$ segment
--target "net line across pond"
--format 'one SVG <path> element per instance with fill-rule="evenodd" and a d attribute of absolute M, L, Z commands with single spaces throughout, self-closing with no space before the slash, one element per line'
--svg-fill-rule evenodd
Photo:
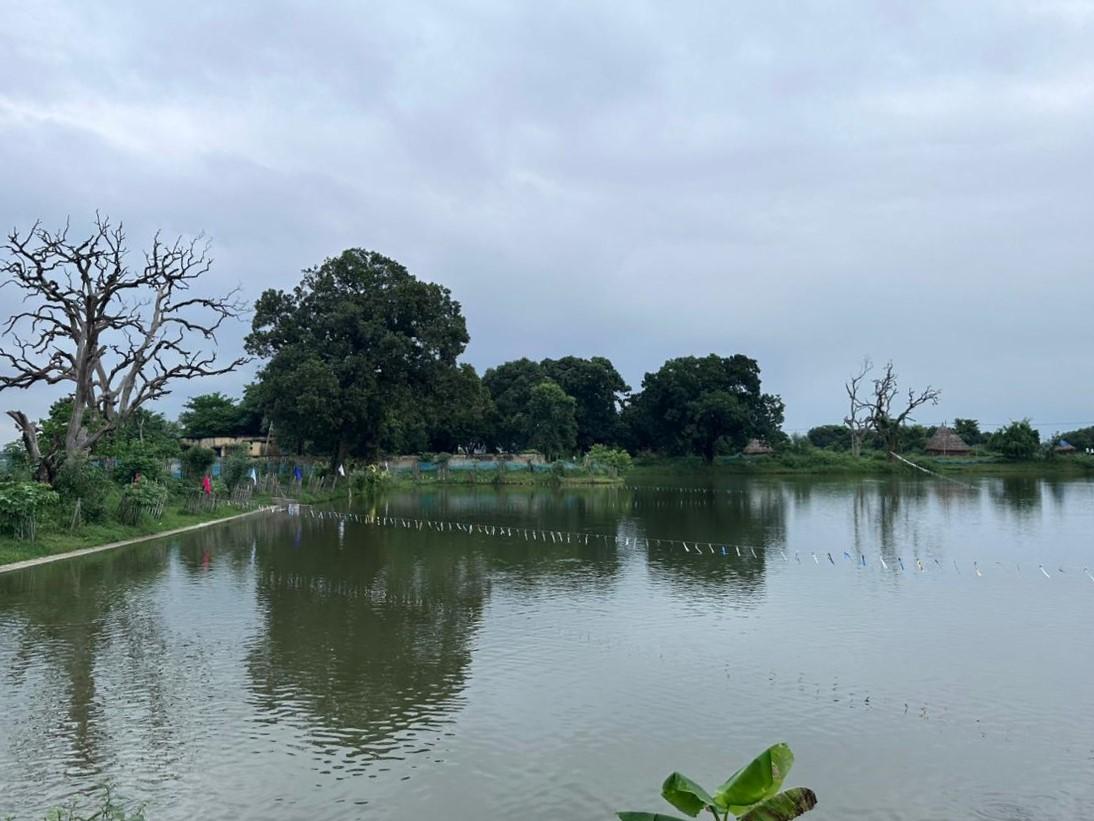
<path fill-rule="evenodd" d="M 293 504 L 280 509 L 290 516 L 342 522 L 352 522 L 370 526 L 515 539 L 555 544 L 612 544 L 625 547 L 678 549 L 696 557 L 715 557 L 729 560 L 765 557 L 772 551 L 764 546 L 663 537 L 627 536 L 595 532 L 517 527 L 464 520 L 435 519 L 356 513 L 318 509 L 309 505 Z M 1059 577 L 1076 577 L 1094 583 L 1094 573 L 1085 565 L 1080 571 L 1057 564 L 1051 571 L 1041 562 L 1029 563 L 1024 570 L 1021 562 L 1015 562 L 1013 570 L 1000 560 L 965 559 L 961 564 L 954 558 L 948 564 L 937 557 L 913 555 L 906 564 L 903 554 L 887 558 L 879 552 L 872 558 L 863 552 L 812 550 L 804 558 L 802 552 L 778 548 L 778 557 L 786 564 L 847 567 L 863 570 L 876 566 L 886 572 L 910 573 L 914 575 L 953 570 L 958 575 L 966 573 L 982 578 L 988 572 L 1013 572 L 1019 575 L 1033 575 L 1050 580 Z"/>

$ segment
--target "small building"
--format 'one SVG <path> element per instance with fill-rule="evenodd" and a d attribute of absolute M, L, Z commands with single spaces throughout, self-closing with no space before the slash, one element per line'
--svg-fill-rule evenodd
<path fill-rule="evenodd" d="M 927 454 L 939 456 L 965 456 L 971 454 L 971 448 L 951 429 L 943 425 L 938 427 L 926 444 L 925 449 Z"/>
<path fill-rule="evenodd" d="M 1070 455 L 1078 452 L 1077 448 L 1065 440 L 1061 439 L 1052 450 L 1058 455 Z"/>
<path fill-rule="evenodd" d="M 209 449 L 215 451 L 218 457 L 223 458 L 228 451 L 240 448 L 244 449 L 250 457 L 255 458 L 269 456 L 275 456 L 279 454 L 274 437 L 260 436 L 220 436 L 197 439 L 187 438 L 180 438 L 180 444 L 185 448 L 196 446 Z"/>
<path fill-rule="evenodd" d="M 767 443 L 755 438 L 749 440 L 742 452 L 744 456 L 758 456 L 774 454 L 774 449 L 770 447 Z"/>

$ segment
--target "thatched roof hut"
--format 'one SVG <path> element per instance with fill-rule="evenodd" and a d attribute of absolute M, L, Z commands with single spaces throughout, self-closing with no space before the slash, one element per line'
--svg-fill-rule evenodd
<path fill-rule="evenodd" d="M 770 455 L 775 452 L 768 444 L 757 439 L 753 438 L 748 443 L 742 451 L 743 455 L 747 456 Z"/>
<path fill-rule="evenodd" d="M 1066 441 L 1061 439 L 1054 448 L 1054 452 L 1057 454 L 1066 455 L 1076 453 L 1078 449 L 1073 445 Z"/>
<path fill-rule="evenodd" d="M 945 456 L 950 455 L 966 455 L 971 452 L 971 448 L 951 429 L 942 424 L 935 432 L 927 442 L 925 449 L 928 454 Z"/>

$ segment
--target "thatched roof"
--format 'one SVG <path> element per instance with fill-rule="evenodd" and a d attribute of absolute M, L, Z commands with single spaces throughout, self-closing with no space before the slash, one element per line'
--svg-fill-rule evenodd
<path fill-rule="evenodd" d="M 971 449 L 953 430 L 944 425 L 939 427 L 928 441 L 925 448 L 927 452 L 938 453 L 969 453 Z"/>
<path fill-rule="evenodd" d="M 1057 444 L 1054 449 L 1056 453 L 1070 453 L 1074 452 L 1078 449 L 1065 440 L 1060 440 Z"/>
<path fill-rule="evenodd" d="M 744 455 L 766 455 L 773 454 L 774 450 L 764 442 L 754 438 L 753 437 L 742 451 Z"/>

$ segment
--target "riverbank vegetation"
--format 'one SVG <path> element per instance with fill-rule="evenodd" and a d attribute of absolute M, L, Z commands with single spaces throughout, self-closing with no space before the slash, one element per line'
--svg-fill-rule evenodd
<path fill-rule="evenodd" d="M 97 219 L 90 237 L 76 239 L 35 226 L 9 235 L 0 269 L 25 299 L 4 326 L 0 392 L 55 385 L 65 388 L 44 420 L 10 409 L 21 439 L 5 448 L 5 470 L 24 484 L 8 484 L 0 496 L 0 524 L 12 537 L 36 542 L 40 523 L 68 517 L 69 531 L 101 523 L 105 510 L 118 526 L 139 527 L 177 506 L 181 486 L 192 495 L 215 458 L 201 447 L 180 448 L 180 437 L 259 436 L 298 464 L 326 463 L 326 475 L 357 476 L 362 486 L 391 481 L 521 484 L 619 481 L 629 466 L 618 455 L 671 465 L 700 464 L 744 472 L 890 472 L 910 469 L 891 460 L 893 452 L 931 460 L 935 429 L 915 424 L 916 409 L 938 403 L 938 388 L 903 388 L 891 361 L 875 373 L 868 359 L 844 386 L 848 416 L 795 437 L 783 432 L 784 406 L 781 397 L 763 390 L 759 363 L 743 354 L 676 357 L 645 375 L 635 391 L 605 357 L 517 358 L 478 373 L 460 360 L 470 339 L 460 304 L 445 287 L 420 280 L 392 258 L 354 247 L 307 270 L 292 291 L 266 290 L 255 303 L 246 352 L 261 361 L 256 381 L 242 388 L 239 402 L 218 393 L 191 396 L 176 424 L 148 406 L 195 378 L 232 372 L 246 359 L 222 360 L 215 341 L 223 323 L 240 319 L 247 307 L 234 291 L 222 296 L 197 295 L 211 269 L 206 246 L 196 241 L 153 239 L 146 263 L 131 266 L 122 229 L 106 219 Z M 1094 428 L 1072 431 L 1045 442 L 1027 421 L 1017 421 L 987 436 L 973 419 L 956 419 L 944 439 L 962 446 L 937 462 L 944 471 L 1027 464 L 1029 470 L 1090 471 Z M 250 468 L 246 454 L 224 453 L 209 493 L 233 495 Z M 409 453 L 411 476 L 361 471 Z M 527 471 L 502 469 L 499 455 L 536 451 Z M 181 477 L 166 473 L 171 460 L 181 461 Z M 475 463 L 494 461 L 492 471 Z"/>
<path fill-rule="evenodd" d="M 158 414 L 143 410 L 122 427 L 99 441 L 86 457 L 66 459 L 55 468 L 52 485 L 35 480 L 35 466 L 21 447 L 9 447 L 0 480 L 0 564 L 116 542 L 224 518 L 274 502 L 276 497 L 288 495 L 305 502 L 323 501 L 348 491 L 332 477 L 309 482 L 287 480 L 284 489 L 268 474 L 256 482 L 248 458 L 240 452 L 230 453 L 220 463 L 219 477 L 209 476 L 216 454 L 200 447 L 181 451 L 174 427 Z M 182 471 L 176 477 L 168 467 L 176 459 Z M 51 428 L 47 419 L 42 427 Z"/>

